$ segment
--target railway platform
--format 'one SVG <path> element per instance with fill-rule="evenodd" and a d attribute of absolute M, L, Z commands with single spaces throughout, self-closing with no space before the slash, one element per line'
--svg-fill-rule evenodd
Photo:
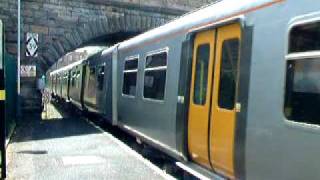
<path fill-rule="evenodd" d="M 77 180 L 84 179 L 114 179 L 118 180 L 125 179 L 173 179 L 172 177 L 144 158 L 111 134 L 99 128 L 86 119 L 75 114 L 69 114 L 61 112 L 56 108 L 50 104 L 47 109 L 46 113 L 25 116 L 19 124 L 12 139 L 7 151 L 8 166 L 8 179 L 73 179 Z"/>

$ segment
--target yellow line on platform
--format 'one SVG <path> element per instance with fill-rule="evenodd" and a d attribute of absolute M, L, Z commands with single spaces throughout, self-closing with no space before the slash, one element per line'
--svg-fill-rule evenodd
<path fill-rule="evenodd" d="M 5 90 L 0 90 L 0 101 L 4 101 L 6 98 Z"/>

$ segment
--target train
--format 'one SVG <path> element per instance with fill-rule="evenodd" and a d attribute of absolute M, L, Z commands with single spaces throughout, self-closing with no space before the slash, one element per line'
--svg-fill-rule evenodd
<path fill-rule="evenodd" d="M 73 103 L 82 110 L 98 113 L 111 124 L 120 128 L 175 159 L 179 167 L 199 178 L 213 179 L 219 177 L 227 179 L 320 179 L 320 161 L 318 157 L 320 146 L 320 38 L 320 3 L 310 0 L 299 1 L 293 0 L 245 0 L 239 1 L 221 0 L 180 17 L 166 24 L 108 48 L 87 59 L 83 59 L 63 67 L 55 66 L 47 72 L 48 86 L 53 94 Z"/>

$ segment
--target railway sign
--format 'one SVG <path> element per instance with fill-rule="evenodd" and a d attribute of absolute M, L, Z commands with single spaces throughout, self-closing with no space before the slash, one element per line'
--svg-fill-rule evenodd
<path fill-rule="evenodd" d="M 36 66 L 32 65 L 21 65 L 20 69 L 20 73 L 21 77 L 36 77 Z"/>
<path fill-rule="evenodd" d="M 39 35 L 36 33 L 27 33 L 26 44 L 26 56 L 29 57 L 37 57 L 38 55 L 38 45 Z"/>

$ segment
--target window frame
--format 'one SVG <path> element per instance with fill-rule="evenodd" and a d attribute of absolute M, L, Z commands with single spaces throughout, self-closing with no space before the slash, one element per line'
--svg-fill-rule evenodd
<path fill-rule="evenodd" d="M 318 23 L 316 22 L 320 23 L 320 13 L 316 13 L 318 14 L 308 14 L 296 17 L 293 18 L 289 23 L 286 34 L 286 46 L 285 44 L 286 52 L 286 57 L 285 55 L 286 59 L 288 55 L 296 55 L 296 56 L 303 53 L 307 53 L 305 52 L 296 52 L 290 53 L 290 35 L 293 29 L 298 26 L 309 25 L 307 24 Z M 308 51 L 308 53 L 313 52 L 315 52 L 320 51 L 320 50 L 316 50 L 314 51 Z"/>
<path fill-rule="evenodd" d="M 195 64 L 196 62 L 195 71 L 194 83 L 193 88 L 192 86 L 194 93 L 193 91 L 192 97 L 193 95 L 192 101 L 193 105 L 201 107 L 204 107 L 207 103 L 207 94 L 205 94 L 204 104 L 200 104 L 199 102 L 199 104 L 195 102 L 195 97 L 196 93 L 195 88 L 196 90 L 197 76 L 196 78 L 197 74 L 196 75 L 197 71 L 197 64 L 198 59 L 199 47 L 207 45 L 209 46 L 209 50 L 208 63 L 207 76 L 208 77 L 209 73 L 209 66 L 210 60 L 211 56 L 210 58 L 211 44 L 208 42 L 204 42 L 206 43 L 200 43 L 197 45 L 198 46 L 193 48 L 197 48 L 195 57 L 197 58 Z M 206 85 L 205 89 L 206 87 L 206 93 L 208 90 L 208 79 L 207 80 Z"/>
<path fill-rule="evenodd" d="M 295 53 L 292 55 L 290 55 L 290 54 L 285 57 L 286 59 L 285 64 L 284 85 L 283 97 L 282 112 L 286 124 L 300 127 L 310 129 L 315 129 L 320 130 L 320 123 L 318 124 L 314 124 L 303 122 L 297 122 L 297 120 L 287 118 L 287 117 L 285 114 L 286 93 L 287 92 L 286 88 L 287 80 L 287 65 L 289 61 L 299 61 L 312 60 L 316 58 L 319 58 L 320 60 L 320 51 L 315 54 L 314 52 L 310 53 Z"/>
<path fill-rule="evenodd" d="M 217 104 L 219 109 L 230 111 L 233 111 L 236 107 L 238 97 L 238 93 L 239 89 L 238 90 L 240 78 L 240 69 L 241 51 L 241 39 L 237 37 L 232 38 L 226 39 L 222 42 L 222 44 L 221 52 L 220 67 L 219 72 L 220 70 L 219 77 L 219 84 L 218 93 Z M 222 63 L 223 63 L 222 61 L 224 48 L 223 48 L 225 43 L 228 41 L 234 41 L 234 40 L 238 41 L 238 52 L 236 68 L 236 77 L 235 82 L 234 97 L 234 101 L 232 109 L 227 108 L 225 107 L 221 107 L 220 101 L 221 96 L 220 95 L 221 91 L 220 87 L 221 88 Z"/>
<path fill-rule="evenodd" d="M 166 48 L 161 48 L 156 50 L 150 51 L 145 54 L 144 60 L 143 77 L 142 82 L 143 80 L 142 87 L 142 100 L 148 102 L 152 102 L 162 104 L 164 104 L 166 95 L 167 88 L 166 90 L 168 78 L 168 70 L 169 60 L 168 62 L 169 56 L 169 47 L 164 47 Z M 144 81 L 145 77 L 146 69 L 153 69 L 166 70 L 165 88 L 164 89 L 164 98 L 161 100 L 157 99 L 149 98 L 144 97 L 144 89 L 145 83 Z M 163 69 L 158 68 L 146 68 L 147 63 L 147 57 L 155 55 L 160 54 L 162 53 L 166 53 L 167 57 L 166 60 L 166 64 L 165 68 L 164 68 L 163 67 L 165 66 L 160 66 L 158 67 L 162 67 Z"/>
<path fill-rule="evenodd" d="M 287 92 L 286 88 L 287 80 L 287 65 L 289 61 L 296 61 L 311 60 L 316 58 L 320 58 L 320 48 L 319 50 L 315 50 L 302 52 L 294 52 L 290 53 L 290 36 L 292 31 L 295 27 L 300 26 L 306 25 L 314 23 L 320 23 L 320 14 L 315 14 L 311 15 L 302 15 L 304 16 L 294 18 L 289 24 L 286 37 L 285 46 L 285 54 L 284 61 L 285 59 L 284 68 L 284 72 L 283 76 L 284 81 L 283 90 L 281 112 L 283 117 L 284 123 L 288 126 L 292 128 L 302 129 L 304 130 L 311 131 L 319 133 L 320 128 L 320 124 L 311 124 L 303 122 L 298 122 L 295 120 L 287 118 L 285 114 L 286 92 Z"/>
<path fill-rule="evenodd" d="M 138 77 L 140 56 L 138 53 L 137 55 L 129 56 L 124 59 L 122 74 L 122 80 L 121 93 L 122 97 L 133 99 L 135 99 L 137 97 L 138 85 Z M 127 61 L 135 60 L 136 58 L 138 63 L 137 65 L 136 76 L 136 88 L 135 95 L 125 94 L 123 93 L 124 81 L 125 83 L 124 78 L 125 73 L 130 73 L 129 71 L 133 72 L 136 70 L 125 70 L 125 65 Z"/>

